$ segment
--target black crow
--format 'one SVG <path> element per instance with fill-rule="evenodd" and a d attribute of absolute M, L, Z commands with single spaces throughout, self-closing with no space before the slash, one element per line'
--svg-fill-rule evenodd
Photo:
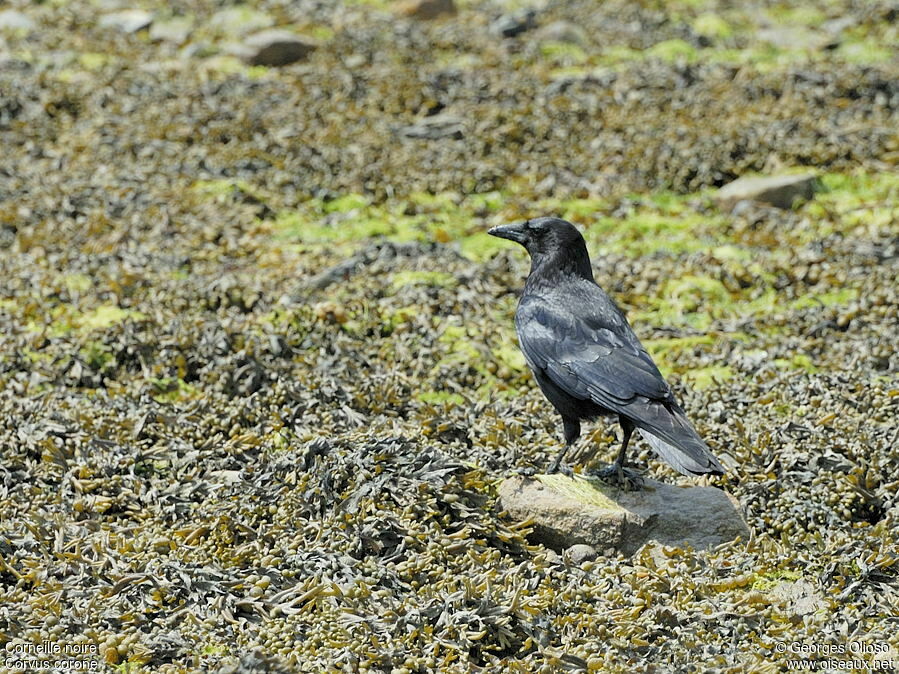
<path fill-rule="evenodd" d="M 542 391 L 563 418 L 565 445 L 548 470 L 556 472 L 567 450 L 580 436 L 581 421 L 607 415 L 617 416 L 623 432 L 623 440 L 615 463 L 599 474 L 623 482 L 626 450 L 633 430 L 637 428 L 655 451 L 674 468 L 685 475 L 724 474 L 724 469 L 694 429 L 652 359 L 640 343 L 620 309 L 595 282 L 585 241 L 573 224 L 557 218 L 545 217 L 490 229 L 489 234 L 522 244 L 531 256 L 531 268 L 514 318 L 521 349 Z"/>

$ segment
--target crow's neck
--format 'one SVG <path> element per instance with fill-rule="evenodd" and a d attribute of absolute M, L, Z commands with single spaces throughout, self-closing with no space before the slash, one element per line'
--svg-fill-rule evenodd
<path fill-rule="evenodd" d="M 579 278 L 595 282 L 587 250 L 560 250 L 550 253 L 532 255 L 531 262 L 531 269 L 526 284 L 530 286 L 548 284 L 554 284 L 564 279 Z"/>

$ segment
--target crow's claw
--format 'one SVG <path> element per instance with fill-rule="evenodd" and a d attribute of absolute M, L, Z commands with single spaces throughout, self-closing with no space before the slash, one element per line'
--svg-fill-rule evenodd
<path fill-rule="evenodd" d="M 640 474 L 616 463 L 613 463 L 601 469 L 591 472 L 591 475 L 597 477 L 601 480 L 626 491 L 636 491 L 641 490 L 644 486 L 644 479 Z"/>

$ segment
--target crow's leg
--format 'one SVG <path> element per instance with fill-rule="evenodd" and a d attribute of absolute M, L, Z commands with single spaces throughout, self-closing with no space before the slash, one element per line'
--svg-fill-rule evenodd
<path fill-rule="evenodd" d="M 632 421 L 620 415 L 619 420 L 623 433 L 623 440 L 617 457 L 614 463 L 594 473 L 601 479 L 612 483 L 629 491 L 639 490 L 643 484 L 642 478 L 636 472 L 626 469 L 626 450 L 635 427 Z"/>
<path fill-rule="evenodd" d="M 624 417 L 619 417 L 620 424 L 623 432 L 623 439 L 615 464 L 620 470 L 624 470 L 626 463 L 626 452 L 629 441 L 635 427 L 633 423 L 628 419 Z"/>
<path fill-rule="evenodd" d="M 579 437 L 580 433 L 580 422 L 576 419 L 571 419 L 563 417 L 565 444 L 548 469 L 547 473 L 550 474 L 558 472 L 562 472 L 569 475 L 572 474 L 571 468 L 566 466 L 562 467 L 562 460 L 569 449 Z"/>
<path fill-rule="evenodd" d="M 567 443 L 560 451 L 547 470 L 547 474 L 551 474 L 559 472 L 571 476 L 573 473 L 572 467 L 562 464 L 562 459 L 570 447 Z"/>

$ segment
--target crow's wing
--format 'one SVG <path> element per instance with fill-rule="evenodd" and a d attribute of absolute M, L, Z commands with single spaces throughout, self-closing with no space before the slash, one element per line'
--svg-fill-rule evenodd
<path fill-rule="evenodd" d="M 602 407 L 631 419 L 661 457 L 683 474 L 724 473 L 723 468 L 693 428 L 652 359 L 642 346 L 623 317 L 605 296 L 597 295 L 597 306 L 579 306 L 575 309 L 543 300 L 538 297 L 524 297 L 516 313 L 516 326 L 521 347 L 531 368 L 544 373 L 557 386 L 576 399 L 589 400 Z"/>
<path fill-rule="evenodd" d="M 662 402 L 673 400 L 669 387 L 646 351 L 642 348 L 621 314 L 612 308 L 597 311 L 583 306 L 577 313 L 538 299 L 524 298 L 516 314 L 516 325 L 521 346 L 527 360 L 533 369 L 543 371 L 558 386 L 575 398 L 589 400 L 610 410 L 630 416 L 625 406 L 639 396 Z"/>

